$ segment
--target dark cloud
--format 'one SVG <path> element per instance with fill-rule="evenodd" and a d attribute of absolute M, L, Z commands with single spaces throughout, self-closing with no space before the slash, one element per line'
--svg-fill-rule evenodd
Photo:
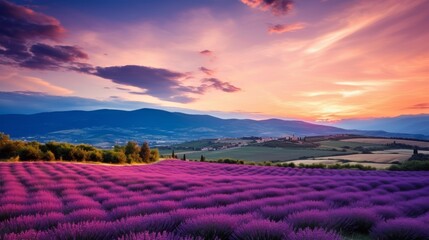
<path fill-rule="evenodd" d="M 107 79 L 119 84 L 137 87 L 146 90 L 143 92 L 129 92 L 133 94 L 142 94 L 154 96 L 167 101 L 189 102 L 192 98 L 187 97 L 186 94 L 190 93 L 194 93 L 194 89 L 191 87 L 183 86 L 181 81 L 189 76 L 189 74 L 172 71 L 166 69 L 146 67 L 147 66 L 127 65 L 125 66 L 103 67 L 98 67 L 94 68 L 91 74 Z"/>
<path fill-rule="evenodd" d="M 253 8 L 255 8 L 260 9 L 265 11 L 269 10 L 270 11 L 275 15 L 284 15 L 288 13 L 292 10 L 294 3 L 292 0 L 241 0 L 241 2 Z"/>
<path fill-rule="evenodd" d="M 413 106 L 409 107 L 409 109 L 429 109 L 429 103 L 418 103 L 420 104 L 411 105 Z"/>
<path fill-rule="evenodd" d="M 215 72 L 214 70 L 206 68 L 207 67 L 200 67 L 199 70 L 204 73 L 210 76 L 213 76 Z"/>
<path fill-rule="evenodd" d="M 68 46 L 58 45 L 52 46 L 42 43 L 37 43 L 38 41 L 49 40 L 57 41 L 63 34 L 65 30 L 61 25 L 59 21 L 54 18 L 34 11 L 28 8 L 16 5 L 3 0 L 0 0 L 0 64 L 12 65 L 30 68 L 41 69 L 54 69 L 68 67 L 78 64 L 77 60 L 89 58 L 88 56 L 78 48 L 73 46 Z"/>
<path fill-rule="evenodd" d="M 29 68 L 38 69 L 50 69 L 54 70 L 63 67 L 68 67 L 69 64 L 71 64 L 80 59 L 86 59 L 89 57 L 77 47 L 69 46 L 59 46 L 61 45 L 52 46 L 40 43 L 31 46 L 29 50 L 31 57 L 27 58 L 18 64 L 21 66 Z"/>
<path fill-rule="evenodd" d="M 291 32 L 305 28 L 305 24 L 301 23 L 295 23 L 293 24 L 279 24 L 273 25 L 268 28 L 268 32 L 271 33 L 282 33 Z"/>
<path fill-rule="evenodd" d="M 203 79 L 201 85 L 197 86 L 187 86 L 183 84 L 183 80 L 189 77 L 189 73 L 182 73 L 164 69 L 133 65 L 125 65 L 127 66 L 101 67 L 97 67 L 90 71 L 91 74 L 107 79 L 109 79 L 115 83 L 125 85 L 137 87 L 144 91 L 130 91 L 131 94 L 144 95 L 149 95 L 168 101 L 184 103 L 188 103 L 196 100 L 196 98 L 190 97 L 189 94 L 202 94 L 210 89 L 214 89 L 229 93 L 239 91 L 240 89 L 227 82 L 223 82 L 215 78 L 211 78 Z"/>
<path fill-rule="evenodd" d="M 213 54 L 213 52 L 209 50 L 202 50 L 204 51 L 200 51 L 199 53 L 206 56 L 212 56 Z"/>
<path fill-rule="evenodd" d="M 26 42 L 29 39 L 58 39 L 65 31 L 58 20 L 54 18 L 34 11 L 25 7 L 16 5 L 3 0 L 0 0 L 0 35 L 2 39 L 7 38 L 11 40 Z"/>
<path fill-rule="evenodd" d="M 219 79 L 213 78 L 206 78 L 208 79 L 203 79 L 203 85 L 199 88 L 203 89 L 203 92 L 207 90 L 208 89 L 212 88 L 226 92 L 230 93 L 240 91 L 241 89 L 227 82 L 220 81 Z"/>

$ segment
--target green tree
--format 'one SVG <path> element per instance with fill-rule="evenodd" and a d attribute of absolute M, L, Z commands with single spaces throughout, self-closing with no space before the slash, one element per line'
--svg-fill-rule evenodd
<path fill-rule="evenodd" d="M 80 148 L 76 147 L 74 147 L 73 149 L 72 147 L 71 154 L 70 152 L 72 160 L 75 160 L 81 162 L 85 160 L 86 158 L 86 154 L 87 152 Z"/>
<path fill-rule="evenodd" d="M 127 160 L 127 158 L 124 152 L 114 152 L 112 158 L 112 163 L 123 164 L 125 164 Z"/>
<path fill-rule="evenodd" d="M 55 161 L 55 156 L 53 152 L 48 150 L 48 151 L 43 154 L 43 160 L 50 161 Z"/>
<path fill-rule="evenodd" d="M 95 151 L 96 149 L 96 148 L 90 145 L 86 144 L 80 144 L 76 146 L 76 147 L 81 149 L 87 152 L 91 151 Z"/>
<path fill-rule="evenodd" d="M 19 141 L 12 141 L 8 140 L 0 143 L 0 159 L 7 159 L 14 158 L 18 156 L 19 156 L 20 149 L 24 147 L 25 145 L 23 142 Z"/>
<path fill-rule="evenodd" d="M 144 142 L 141 148 L 140 152 L 140 156 L 143 162 L 148 163 L 150 160 L 150 154 L 151 152 L 149 146 L 147 142 Z"/>
<path fill-rule="evenodd" d="M 140 148 L 136 142 L 130 141 L 129 141 L 125 147 L 125 154 L 127 157 L 127 159 L 128 163 L 137 162 L 142 162 L 142 158 L 140 156 Z"/>
<path fill-rule="evenodd" d="M 173 148 L 171 157 L 174 158 L 175 158 L 175 153 Z"/>
<path fill-rule="evenodd" d="M 0 132 L 0 145 L 4 144 L 5 143 L 10 141 L 10 136 L 2 132 Z"/>
<path fill-rule="evenodd" d="M 103 161 L 103 157 L 102 152 L 98 150 L 93 150 L 95 151 L 91 151 L 87 153 L 87 157 L 89 161 L 97 162 L 101 162 Z"/>
<path fill-rule="evenodd" d="M 184 153 L 183 156 L 182 160 L 186 160 L 186 155 Z"/>
<path fill-rule="evenodd" d="M 205 157 L 202 155 L 201 154 L 200 160 L 201 162 L 205 162 Z"/>
<path fill-rule="evenodd" d="M 42 157 L 42 152 L 37 148 L 33 146 L 25 146 L 19 150 L 19 156 L 20 160 L 26 161 L 33 160 L 40 160 Z"/>
<path fill-rule="evenodd" d="M 154 150 L 153 148 L 150 152 L 150 162 L 154 162 L 159 160 L 160 154 L 158 149 L 156 147 Z"/>
<path fill-rule="evenodd" d="M 103 162 L 107 163 L 124 164 L 126 163 L 127 159 L 127 158 L 124 152 L 120 151 L 121 152 L 117 152 L 110 150 L 105 150 L 107 151 L 103 151 Z"/>
<path fill-rule="evenodd" d="M 122 152 L 120 151 L 125 152 L 125 146 L 115 145 L 113 149 L 113 151 L 118 152 Z"/>

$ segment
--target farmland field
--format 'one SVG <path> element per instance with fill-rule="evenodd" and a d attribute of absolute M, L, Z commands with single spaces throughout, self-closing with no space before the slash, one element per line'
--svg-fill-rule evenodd
<path fill-rule="evenodd" d="M 360 142 L 344 141 L 336 140 L 338 141 L 332 140 L 328 141 L 322 141 L 318 142 L 321 146 L 319 147 L 324 148 L 342 148 L 346 147 L 350 148 L 363 147 L 367 147 L 381 149 L 385 148 L 385 146 L 381 144 L 370 143 Z M 349 139 L 352 140 L 354 139 Z"/>
<path fill-rule="evenodd" d="M 330 164 L 342 163 L 357 164 L 361 164 L 366 166 L 370 166 L 374 167 L 378 169 L 385 169 L 398 162 L 404 162 L 408 160 L 412 155 L 412 150 L 385 150 L 383 151 L 375 151 L 370 154 L 356 154 L 342 155 L 322 157 L 306 160 L 299 160 L 287 161 L 289 162 L 293 162 L 296 164 L 302 163 L 307 164 L 317 163 Z"/>
<path fill-rule="evenodd" d="M 0 163 L 0 239 L 216 239 L 330 239 L 429 239 L 427 228 L 429 221 L 429 172 L 406 172 L 338 170 L 266 167 L 166 160 L 156 164 L 135 166 L 119 166 L 44 162 Z"/>
<path fill-rule="evenodd" d="M 354 138 L 350 139 L 341 140 L 342 142 L 346 142 L 347 144 L 352 143 L 359 143 L 376 144 L 380 145 L 391 144 L 395 141 L 397 143 L 402 144 L 406 144 L 408 145 L 429 148 L 429 142 L 425 141 L 406 140 L 402 139 L 394 139 L 376 138 Z"/>
<path fill-rule="evenodd" d="M 340 156 L 322 157 L 317 159 L 331 159 L 344 160 L 360 162 L 367 162 L 382 163 L 403 162 L 407 160 L 411 157 L 411 154 L 403 153 L 404 154 L 394 153 L 376 153 L 372 154 L 363 154 L 341 155 Z"/>
<path fill-rule="evenodd" d="M 200 156 L 203 155 L 209 160 L 215 160 L 225 158 L 252 161 L 258 162 L 267 161 L 284 161 L 306 157 L 314 157 L 331 156 L 345 154 L 342 152 L 317 149 L 282 148 L 258 147 L 253 146 L 249 146 L 213 151 L 196 151 L 192 152 L 186 151 L 185 154 L 188 159 L 200 159 Z M 179 159 L 184 152 L 177 151 Z"/>

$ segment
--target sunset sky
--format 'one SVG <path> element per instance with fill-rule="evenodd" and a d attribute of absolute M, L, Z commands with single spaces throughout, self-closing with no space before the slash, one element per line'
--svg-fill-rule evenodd
<path fill-rule="evenodd" d="M 135 109 L 147 107 L 188 112 L 199 112 L 228 117 L 303 119 L 309 121 L 331 121 L 340 119 L 378 117 L 425 113 L 429 113 L 429 0 L 387 0 L 383 1 L 363 0 L 175 0 L 94 0 L 88 1 L 38 0 L 0 1 L 0 113 L 27 113 L 58 110 L 111 108 L 120 109 Z"/>

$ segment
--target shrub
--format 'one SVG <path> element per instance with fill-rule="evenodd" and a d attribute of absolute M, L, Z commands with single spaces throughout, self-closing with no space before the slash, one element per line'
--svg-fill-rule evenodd
<path fill-rule="evenodd" d="M 303 229 L 296 231 L 298 232 L 293 232 L 289 235 L 287 239 L 292 240 L 340 240 L 342 239 L 340 235 L 332 231 L 327 231 L 323 229 L 318 228 L 314 229 L 306 228 L 307 229 Z"/>
<path fill-rule="evenodd" d="M 67 221 L 70 222 L 80 222 L 92 220 L 103 220 L 107 218 L 107 215 L 105 211 L 98 209 L 80 209 L 69 213 L 66 217 Z"/>
<path fill-rule="evenodd" d="M 332 211 L 329 218 L 327 225 L 330 229 L 334 229 L 340 232 L 349 234 L 356 233 L 360 233 L 367 234 L 372 227 L 380 220 L 374 212 L 369 209 L 363 208 L 343 208 L 337 209 Z"/>
<path fill-rule="evenodd" d="M 288 205 L 278 206 L 267 206 L 260 209 L 260 212 L 262 216 L 271 220 L 277 221 L 282 220 L 292 213 L 300 212 L 301 211 L 314 209 L 321 210 L 326 209 L 328 208 L 328 204 L 324 202 L 320 201 L 303 201 L 301 202 L 293 203 Z"/>
<path fill-rule="evenodd" d="M 429 211 L 429 206 L 428 201 L 429 203 L 429 197 L 421 197 L 415 199 L 404 202 L 399 204 L 398 208 L 402 210 L 407 216 L 414 217 L 422 215 Z"/>
<path fill-rule="evenodd" d="M 12 240 L 23 239 L 28 240 L 26 239 L 37 240 L 42 239 L 47 235 L 42 232 L 39 232 L 32 229 L 30 230 L 17 233 L 11 233 L 7 234 L 4 236 L 4 240 Z"/>
<path fill-rule="evenodd" d="M 381 222 L 374 227 L 369 235 L 374 239 L 383 240 L 395 240 L 399 239 L 404 240 L 422 240 L 429 239 L 429 233 L 426 222 L 419 221 L 415 219 L 407 218 L 396 218 L 398 219 L 389 220 L 385 222 Z"/>
<path fill-rule="evenodd" d="M 281 240 L 286 238 L 291 232 L 291 230 L 288 224 L 284 222 L 272 222 L 268 220 L 260 219 L 262 220 L 254 220 L 237 228 L 231 237 L 231 239 L 236 240 L 256 240 L 254 239 L 263 240 Z"/>
<path fill-rule="evenodd" d="M 199 238 L 189 237 L 182 237 L 176 236 L 173 234 L 165 232 L 160 233 L 156 232 L 142 232 L 138 233 L 132 233 L 118 238 L 118 240 L 180 240 L 203 240 L 203 238 L 197 237 Z"/>
<path fill-rule="evenodd" d="M 412 161 L 407 161 L 399 164 L 397 165 L 392 165 L 390 166 L 389 170 L 398 171 L 428 171 L 429 169 L 429 161 L 411 160 Z"/>
<path fill-rule="evenodd" d="M 202 237 L 207 240 L 219 238 L 220 239 L 228 239 L 234 231 L 235 227 L 243 220 L 241 216 L 235 216 L 229 215 L 220 214 L 216 215 L 205 215 L 188 220 L 178 227 L 178 231 L 182 237 L 183 236 Z"/>
<path fill-rule="evenodd" d="M 102 221 L 89 221 L 91 222 L 71 223 L 66 223 L 60 224 L 55 228 L 47 231 L 43 234 L 41 239 L 77 239 L 82 240 L 105 239 L 114 239 L 117 234 L 118 229 L 116 229 L 114 223 Z"/>
<path fill-rule="evenodd" d="M 64 222 L 64 215 L 61 213 L 54 212 L 45 214 L 41 215 L 39 214 L 33 215 L 29 215 L 16 217 L 0 223 L 0 229 L 5 233 L 9 233 L 16 232 L 14 233 L 22 232 L 28 230 L 45 230 L 49 228 L 54 227 L 59 223 Z"/>
<path fill-rule="evenodd" d="M 371 208 L 373 212 L 377 214 L 380 218 L 384 220 L 396 218 L 402 216 L 403 213 L 397 207 L 391 206 L 377 206 L 372 208 Z"/>

